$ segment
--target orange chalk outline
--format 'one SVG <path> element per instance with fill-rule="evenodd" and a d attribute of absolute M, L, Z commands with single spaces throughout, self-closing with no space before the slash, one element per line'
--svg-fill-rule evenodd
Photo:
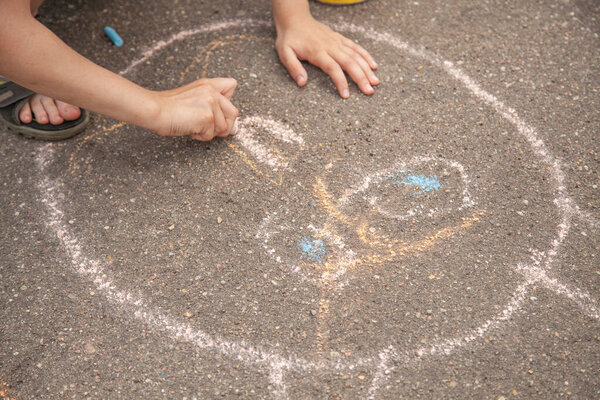
<path fill-rule="evenodd" d="M 19 400 L 15 397 L 13 397 L 8 393 L 10 386 L 7 382 L 6 383 L 0 375 L 0 400 Z"/>
<path fill-rule="evenodd" d="M 333 197 L 328 190 L 322 179 L 318 177 L 313 187 L 314 194 L 321 206 L 329 216 L 343 225 L 354 229 L 360 241 L 369 246 L 373 252 L 355 260 L 348 266 L 367 265 L 373 267 L 408 255 L 422 253 L 432 248 L 440 241 L 452 237 L 479 222 L 482 216 L 487 213 L 483 210 L 475 210 L 470 217 L 464 217 L 460 224 L 440 229 L 432 234 L 411 242 L 407 242 L 370 232 L 368 224 L 365 217 L 352 217 L 345 215 L 335 203 Z M 329 317 L 329 310 L 330 300 L 335 290 L 331 283 L 323 279 L 325 274 L 332 270 L 339 269 L 339 260 L 332 262 L 328 261 L 318 267 L 322 272 L 320 283 L 320 296 L 316 335 L 317 354 L 323 356 L 323 352 L 328 348 L 327 321 Z M 337 235 L 332 227 L 326 228 Z"/>

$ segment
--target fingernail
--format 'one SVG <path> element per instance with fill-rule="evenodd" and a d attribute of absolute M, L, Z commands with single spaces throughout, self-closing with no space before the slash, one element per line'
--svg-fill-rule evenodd
<path fill-rule="evenodd" d="M 368 83 L 365 87 L 366 91 L 370 91 L 369 92 L 374 90 L 372 86 L 369 84 Z"/>
<path fill-rule="evenodd" d="M 342 92 L 342 97 L 347 98 L 349 97 L 349 89 L 343 89 Z"/>
<path fill-rule="evenodd" d="M 374 61 L 372 63 L 373 68 L 378 68 L 378 64 Z"/>
<path fill-rule="evenodd" d="M 372 81 L 377 84 L 381 82 L 380 81 L 377 76 L 373 75 L 372 77 Z"/>
<path fill-rule="evenodd" d="M 296 78 L 296 81 L 298 85 L 302 85 L 306 83 L 306 78 L 303 76 L 301 75 Z"/>

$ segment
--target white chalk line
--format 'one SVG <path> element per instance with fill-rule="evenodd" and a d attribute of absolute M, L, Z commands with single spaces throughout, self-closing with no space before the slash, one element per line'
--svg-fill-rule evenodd
<path fill-rule="evenodd" d="M 331 231 L 326 228 L 317 228 L 311 224 L 307 227 L 312 230 L 315 234 L 327 239 L 337 248 L 338 254 L 335 262 L 336 270 L 333 272 L 326 271 L 321 275 L 320 280 L 315 279 L 316 283 L 324 281 L 326 282 L 337 281 L 338 288 L 342 288 L 347 285 L 348 279 L 342 281 L 341 278 L 347 273 L 348 269 L 357 264 L 356 253 L 352 250 L 346 248 L 346 244 L 340 236 L 331 232 Z"/>
<path fill-rule="evenodd" d="M 286 358 L 257 346 L 253 346 L 243 341 L 238 343 L 225 340 L 216 336 L 211 336 L 195 328 L 190 324 L 180 322 L 162 312 L 152 309 L 141 295 L 119 289 L 112 279 L 104 269 L 99 261 L 88 258 L 83 251 L 83 245 L 67 224 L 57 194 L 61 193 L 60 188 L 60 182 L 49 180 L 46 167 L 53 155 L 54 149 L 51 144 L 47 144 L 40 149 L 36 160 L 37 166 L 43 178 L 39 183 L 39 188 L 42 195 L 41 201 L 46 207 L 48 218 L 46 222 L 47 227 L 55 233 L 72 262 L 72 269 L 78 275 L 86 278 L 92 282 L 97 292 L 102 294 L 109 302 L 132 312 L 137 320 L 154 329 L 164 332 L 173 339 L 194 345 L 198 349 L 212 350 L 250 365 L 264 366 L 269 372 L 271 382 L 276 389 L 277 393 L 285 394 L 285 384 L 281 378 L 283 370 L 299 370 L 314 369 L 315 365 L 302 359 Z"/>
<path fill-rule="evenodd" d="M 342 288 L 347 285 L 349 279 L 342 279 L 349 269 L 357 263 L 356 254 L 353 250 L 347 249 L 343 239 L 326 228 L 317 227 L 310 223 L 305 227 L 319 237 L 327 239 L 333 246 L 336 250 L 335 259 L 336 271 L 332 272 L 324 271 L 320 274 L 305 271 L 299 263 L 295 262 L 288 258 L 282 259 L 282 255 L 279 255 L 276 249 L 270 243 L 274 235 L 282 236 L 287 232 L 294 232 L 297 237 L 298 227 L 299 226 L 275 221 L 275 217 L 281 214 L 282 208 L 280 207 L 278 211 L 272 212 L 268 212 L 261 222 L 254 237 L 260 241 L 261 245 L 265 251 L 276 263 L 281 264 L 288 265 L 291 272 L 299 276 L 301 283 L 305 281 L 314 284 L 319 285 L 325 282 L 330 282 L 335 281 L 338 287 Z M 331 258 L 332 254 L 326 257 Z"/>
<path fill-rule="evenodd" d="M 415 351 L 412 356 L 402 356 L 391 347 L 383 351 L 376 360 L 368 357 L 356 359 L 353 364 L 341 359 L 327 365 L 320 365 L 297 358 L 286 358 L 258 347 L 226 341 L 195 330 L 190 325 L 181 323 L 162 313 L 150 310 L 141 297 L 117 289 L 104 271 L 100 263 L 85 256 L 81 244 L 65 223 L 56 194 L 60 189 L 58 183 L 50 180 L 45 169 L 51 147 L 45 146 L 40 149 L 38 166 L 43 177 L 40 186 L 48 213 L 47 225 L 55 232 L 72 261 L 76 273 L 91 280 L 110 302 L 119 306 L 133 309 L 135 318 L 165 333 L 175 340 L 191 343 L 200 349 L 212 349 L 226 356 L 254 365 L 265 366 L 278 397 L 285 397 L 285 371 L 330 368 L 339 369 L 344 368 L 353 369 L 359 366 L 379 366 L 369 392 L 373 398 L 380 385 L 386 378 L 386 371 L 379 371 L 391 361 L 416 360 L 429 355 L 448 354 L 470 342 L 480 338 L 489 330 L 498 326 L 520 308 L 531 277 L 514 292 L 512 299 L 502 313 L 490 322 L 486 322 L 472 333 L 464 336 L 462 340 L 453 339 Z M 555 201 L 560 212 L 565 218 L 562 229 L 566 237 L 570 225 L 570 217 L 574 209 L 564 186 L 564 175 L 558 163 L 550 154 L 545 145 L 537 136 L 536 132 L 519 118 L 514 110 L 507 107 L 494 96 L 481 89 L 478 84 L 448 61 L 444 61 L 424 50 L 416 50 L 388 33 L 380 33 L 350 24 L 337 24 L 337 29 L 361 34 L 373 40 L 385 42 L 414 56 L 424 59 L 441 68 L 463 84 L 478 98 L 494 108 L 501 115 L 516 126 L 518 131 L 527 139 L 535 153 L 552 167 L 552 177 L 556 182 L 559 196 Z M 121 72 L 122 76 L 151 57 L 158 51 L 174 42 L 193 35 L 232 28 L 259 26 L 271 26 L 269 22 L 249 20 L 233 20 L 213 24 L 197 29 L 180 32 L 166 41 L 159 42 Z M 559 237 L 553 241 L 553 245 L 546 255 L 545 267 L 549 266 L 565 237 Z M 561 284 L 560 289 L 566 293 L 567 286 Z M 577 212 L 583 219 L 587 214 Z"/>
<path fill-rule="evenodd" d="M 557 238 L 553 240 L 545 265 L 546 269 L 550 268 L 553 261 L 570 228 L 571 215 L 575 212 L 584 219 L 585 215 L 574 204 L 568 194 L 564 183 L 565 177 L 558 160 L 553 157 L 543 141 L 538 136 L 537 132 L 520 118 L 514 109 L 508 107 L 495 96 L 485 91 L 471 78 L 449 61 L 443 60 L 428 51 L 414 48 L 388 33 L 380 33 L 373 30 L 346 23 L 334 24 L 334 28 L 342 31 L 358 33 L 374 41 L 385 42 L 416 57 L 423 59 L 440 68 L 465 86 L 474 96 L 493 108 L 497 112 L 516 127 L 518 132 L 526 139 L 535 154 L 543 161 L 551 167 L 551 175 L 555 182 L 558 195 L 554 202 L 563 218 Z M 442 346 L 430 347 L 430 356 L 439 351 L 445 354 L 480 337 L 491 328 L 508 319 L 515 311 L 519 310 L 528 288 L 535 283 L 542 281 L 546 287 L 550 287 L 558 294 L 562 294 L 574 300 L 588 315 L 597 318 L 597 312 L 589 309 L 589 304 L 583 304 L 577 293 L 554 280 L 544 279 L 541 275 L 539 280 L 530 277 L 526 285 L 520 285 L 515 292 L 511 301 L 500 316 L 493 320 L 482 325 L 476 330 L 474 335 L 467 336 L 461 341 L 451 341 Z M 373 381 L 372 387 L 369 389 L 370 397 L 374 397 L 381 383 L 383 375 L 379 372 L 378 379 Z M 425 349 L 417 351 L 417 355 L 426 353 Z M 588 216 L 587 221 L 592 224 L 594 221 Z"/>
<path fill-rule="evenodd" d="M 447 339 L 443 339 L 437 342 L 408 353 L 398 353 L 392 346 L 380 353 L 381 362 L 375 375 L 377 379 L 373 380 L 368 392 L 368 398 L 373 400 L 381 384 L 396 367 L 393 363 L 406 367 L 410 364 L 428 357 L 432 357 L 440 355 L 447 356 L 475 341 L 479 340 L 489 332 L 499 328 L 517 312 L 521 310 L 527 295 L 532 286 L 541 284 L 544 286 L 548 285 L 543 281 L 548 279 L 543 268 L 542 262 L 547 269 L 554 262 L 560 247 L 566 238 L 570 229 L 569 214 L 563 214 L 563 219 L 558 227 L 557 238 L 553 242 L 553 246 L 547 254 L 535 252 L 536 256 L 533 260 L 532 265 L 517 265 L 516 270 L 525 274 L 526 280 L 520 284 L 514 292 L 507 306 L 498 314 L 494 318 L 487 321 L 469 334 Z M 572 299 L 582 308 L 586 315 L 597 319 L 600 315 L 588 312 L 589 304 L 582 304 L 579 298 L 574 298 L 570 296 L 573 292 L 569 291 L 562 293 L 555 291 L 556 293 L 563 294 Z M 551 283 L 558 285 L 562 289 L 567 287 L 555 281 Z"/>
<path fill-rule="evenodd" d="M 285 142 L 290 143 L 295 143 L 302 146 L 305 142 L 301 135 L 297 134 L 286 125 L 277 121 L 257 116 L 250 116 L 243 119 L 241 123 L 242 126 L 256 126 L 264 129 L 268 133 Z"/>
<path fill-rule="evenodd" d="M 393 213 L 387 210 L 378 204 L 378 198 L 375 196 L 364 197 L 381 214 L 391 219 L 404 220 L 418 216 L 434 217 L 440 214 L 446 214 L 452 211 L 460 211 L 475 205 L 469 190 L 470 185 L 470 181 L 463 165 L 456 161 L 439 158 L 434 158 L 427 156 L 417 156 L 408 161 L 400 161 L 393 166 L 366 176 L 361 183 L 355 186 L 338 199 L 338 207 L 343 208 L 347 206 L 351 198 L 360 193 L 364 193 L 373 185 L 379 184 L 390 175 L 407 168 L 414 168 L 415 165 L 420 165 L 430 163 L 440 163 L 459 172 L 463 184 L 462 195 L 462 204 L 456 209 L 430 209 L 426 214 L 424 207 L 420 206 L 415 207 L 402 214 Z"/>
<path fill-rule="evenodd" d="M 239 141 L 258 161 L 269 166 L 275 171 L 281 169 L 288 170 L 289 166 L 288 162 L 280 157 L 274 155 L 262 144 L 255 139 L 259 128 L 278 139 L 288 143 L 304 144 L 303 138 L 292 131 L 286 126 L 278 122 L 256 116 L 252 116 L 236 122 L 236 132 L 233 140 Z"/>
<path fill-rule="evenodd" d="M 197 35 L 203 33 L 208 33 L 227 29 L 255 27 L 261 26 L 266 27 L 272 27 L 271 23 L 263 20 L 241 19 L 237 19 L 235 20 L 229 20 L 210 24 L 200 28 L 185 30 L 173 35 L 168 39 L 164 41 L 159 41 L 150 48 L 144 51 L 140 57 L 129 64 L 126 68 L 119 72 L 120 75 L 125 75 L 132 71 L 135 67 L 151 58 L 156 52 L 157 52 L 177 41 L 180 41 L 188 37 Z"/>
<path fill-rule="evenodd" d="M 262 240 L 262 246 L 265 251 L 273 260 L 279 264 L 283 264 L 284 262 L 280 255 L 276 254 L 276 249 L 270 245 L 271 238 L 275 235 L 278 235 L 288 231 L 295 231 L 297 228 L 287 224 L 277 224 L 276 228 L 270 228 L 274 224 L 273 219 L 279 215 L 277 211 L 275 212 L 268 212 L 266 216 L 263 219 L 255 236 L 256 239 Z M 318 282 L 317 278 L 304 272 L 300 265 L 296 263 L 291 263 L 286 262 L 285 264 L 290 264 L 290 268 L 291 272 L 300 276 L 301 281 L 307 281 L 312 283 L 316 283 Z"/>

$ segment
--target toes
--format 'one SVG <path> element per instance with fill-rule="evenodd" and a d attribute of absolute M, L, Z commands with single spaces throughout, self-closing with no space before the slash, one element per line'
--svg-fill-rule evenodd
<path fill-rule="evenodd" d="M 19 117 L 22 123 L 32 123 L 34 116 L 36 122 L 40 124 L 46 124 L 49 122 L 55 125 L 61 124 L 66 120 L 76 120 L 81 114 L 80 109 L 67 103 L 53 99 L 49 97 L 37 94 L 34 94 L 19 112 Z"/>
<path fill-rule="evenodd" d="M 31 108 L 29 102 L 27 102 L 21 109 L 19 112 L 19 118 L 21 122 L 27 124 L 32 122 L 32 113 Z"/>
<path fill-rule="evenodd" d="M 63 119 L 68 121 L 75 120 L 80 117 L 81 113 L 80 109 L 77 107 L 61 101 L 57 100 L 55 102 L 57 108 L 60 115 Z"/>
<path fill-rule="evenodd" d="M 48 116 L 48 118 L 51 124 L 56 125 L 63 124 L 64 120 L 59 113 L 58 109 L 55 103 L 54 99 L 50 98 L 46 96 L 42 96 L 41 102 Z"/>
<path fill-rule="evenodd" d="M 46 124 L 50 121 L 47 113 L 42 103 L 42 96 L 38 94 L 34 94 L 30 99 L 29 102 L 32 112 L 35 117 L 36 122 L 40 124 Z"/>

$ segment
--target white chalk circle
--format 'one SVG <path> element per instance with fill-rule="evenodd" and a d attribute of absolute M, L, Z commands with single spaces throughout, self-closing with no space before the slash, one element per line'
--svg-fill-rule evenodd
<path fill-rule="evenodd" d="M 395 365 L 417 361 L 427 356 L 450 354 L 459 348 L 484 336 L 491 330 L 499 327 L 520 309 L 530 288 L 535 284 L 541 285 L 574 300 L 588 316 L 598 318 L 598 311 L 593 300 L 587 294 L 559 283 L 548 275 L 548 270 L 568 234 L 575 207 L 567 193 L 564 183 L 565 176 L 558 162 L 550 152 L 533 127 L 524 122 L 513 109 L 505 105 L 493 95 L 485 91 L 474 81 L 452 63 L 426 51 L 413 48 L 390 33 L 383 33 L 350 24 L 333 24 L 334 28 L 343 32 L 352 32 L 374 41 L 384 43 L 439 68 L 464 86 L 479 101 L 491 107 L 500 115 L 515 126 L 517 132 L 525 138 L 540 161 L 548 165 L 556 194 L 553 201 L 562 219 L 556 228 L 556 234 L 545 251 L 537 251 L 538 256 L 528 265 L 515 266 L 525 277 L 516 287 L 510 300 L 501 311 L 477 327 L 452 338 L 445 338 L 412 350 L 398 350 L 393 345 L 373 351 L 372 355 L 356 357 L 341 357 L 326 361 L 314 361 L 294 356 L 284 357 L 280 351 L 241 341 L 231 341 L 215 335 L 209 335 L 193 326 L 149 306 L 149 302 L 140 295 L 127 289 L 114 282 L 102 262 L 89 256 L 82 241 L 78 238 L 69 225 L 62 206 L 61 181 L 49 178 L 49 166 L 54 158 L 52 145 L 41 146 L 37 158 L 41 179 L 39 186 L 47 214 L 46 226 L 57 236 L 73 263 L 75 273 L 90 280 L 98 293 L 104 295 L 109 302 L 132 314 L 137 320 L 158 331 L 165 333 L 174 340 L 190 343 L 200 349 L 206 349 L 242 362 L 250 366 L 261 368 L 268 372 L 275 397 L 286 398 L 286 374 L 292 371 L 337 370 L 352 370 L 360 367 L 374 370 L 374 377 L 368 395 L 369 399 L 375 397 L 378 389 Z M 238 28 L 270 27 L 269 22 L 250 20 L 231 20 L 205 26 L 197 29 L 179 32 L 164 41 L 160 41 L 121 72 L 124 76 L 149 59 L 158 51 L 176 42 L 195 35 Z M 459 165 L 447 160 L 449 167 L 457 171 L 464 181 L 464 189 L 461 207 L 468 207 L 471 203 L 466 176 Z M 347 202 L 351 197 L 368 192 L 369 184 L 363 185 L 347 195 Z M 390 217 L 402 219 L 405 215 L 393 213 Z M 268 153 L 264 153 L 266 162 L 277 163 L 267 157 Z M 285 164 L 276 164 L 277 168 L 285 170 Z M 298 142 L 298 138 L 287 136 L 289 140 Z M 381 213 L 390 212 L 386 208 L 380 208 Z"/>

